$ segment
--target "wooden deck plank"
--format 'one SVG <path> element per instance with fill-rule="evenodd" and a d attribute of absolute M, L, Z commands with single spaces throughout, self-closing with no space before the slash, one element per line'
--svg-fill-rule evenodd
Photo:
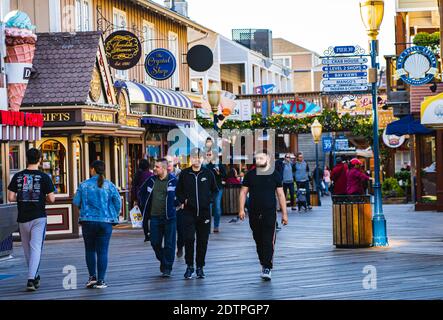
<path fill-rule="evenodd" d="M 141 231 L 120 229 L 114 232 L 111 244 L 107 280 L 109 287 L 103 291 L 83 289 L 87 276 L 82 239 L 45 242 L 41 266 L 42 286 L 36 293 L 25 293 L 26 269 L 20 243 L 15 243 L 14 259 L 0 263 L 0 274 L 15 275 L 0 281 L 0 300 L 21 299 L 37 300 L 46 299 L 94 299 L 103 300 L 148 299 L 173 300 L 192 299 L 345 299 L 443 299 L 443 215 L 431 212 L 413 212 L 410 206 L 385 206 L 390 248 L 337 249 L 333 246 L 332 225 L 332 207 L 330 201 L 323 197 L 323 206 L 314 208 L 313 213 L 290 213 L 288 226 L 278 233 L 272 282 L 264 283 L 259 277 L 259 265 L 248 222 L 228 223 L 232 216 L 222 217 L 221 234 L 211 234 L 207 257 L 206 279 L 194 279 L 187 281 L 183 279 L 185 264 L 183 258 L 176 260 L 171 279 L 159 278 L 159 265 L 149 244 L 143 242 Z M 65 290 L 63 286 L 63 268 L 67 265 L 74 265 L 77 270 L 78 290 Z M 365 276 L 362 269 L 367 265 L 374 265 L 377 271 L 377 290 L 365 290 L 361 284 Z"/>

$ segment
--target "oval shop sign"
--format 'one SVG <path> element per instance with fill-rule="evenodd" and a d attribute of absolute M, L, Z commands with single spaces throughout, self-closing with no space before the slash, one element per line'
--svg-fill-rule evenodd
<path fill-rule="evenodd" d="M 137 64 L 140 59 L 142 50 L 140 42 L 136 35 L 128 31 L 124 30 L 120 30 L 112 33 L 106 38 L 105 42 L 105 46 L 106 56 L 108 60 L 111 67 L 115 69 L 121 70 L 125 70 L 129 69 L 133 67 Z"/>
<path fill-rule="evenodd" d="M 402 52 L 397 61 L 397 70 L 396 74 L 397 78 L 401 78 L 407 84 L 415 86 L 422 85 L 428 83 L 433 79 L 437 72 L 437 60 L 432 51 L 425 47 L 419 46 L 416 46 L 409 48 Z"/>
<path fill-rule="evenodd" d="M 169 51 L 165 49 L 159 48 L 161 49 L 156 49 L 152 51 L 146 56 L 145 63 L 145 69 L 148 75 L 152 78 L 160 81 L 169 79 L 174 73 L 176 69 L 176 60 L 173 54 Z"/>

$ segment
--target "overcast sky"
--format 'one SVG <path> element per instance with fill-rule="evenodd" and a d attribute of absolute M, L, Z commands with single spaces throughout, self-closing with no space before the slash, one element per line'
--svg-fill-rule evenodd
<path fill-rule="evenodd" d="M 271 29 L 274 37 L 281 37 L 308 49 L 315 51 L 321 55 L 329 46 L 346 45 L 359 45 L 367 49 L 367 36 L 360 17 L 359 8 L 359 0 L 241 0 L 188 0 L 189 12 L 189 18 L 231 39 L 231 30 L 237 28 L 256 28 Z M 394 28 L 395 0 L 385 0 L 385 13 L 379 37 L 380 43 L 380 52 L 381 56 L 395 53 L 394 43 L 395 39 Z M 163 0 L 154 0 L 159 3 L 163 3 Z M 384 59 L 379 59 L 382 64 Z"/>

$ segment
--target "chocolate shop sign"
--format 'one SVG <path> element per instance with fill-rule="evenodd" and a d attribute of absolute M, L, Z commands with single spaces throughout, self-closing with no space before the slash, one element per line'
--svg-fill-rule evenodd
<path fill-rule="evenodd" d="M 156 80 L 161 81 L 169 79 L 174 73 L 176 69 L 176 60 L 173 54 L 169 51 L 165 49 L 160 48 L 152 51 L 148 54 L 145 60 L 145 69 L 148 75 L 152 78 Z"/>
<path fill-rule="evenodd" d="M 125 70 L 129 69 L 133 67 L 137 64 L 141 57 L 142 47 L 141 49 L 141 44 L 137 36 L 130 32 L 125 30 L 122 30 L 111 33 L 106 39 L 105 42 L 105 46 L 106 56 L 108 60 L 111 67 L 115 69 L 121 70 Z"/>

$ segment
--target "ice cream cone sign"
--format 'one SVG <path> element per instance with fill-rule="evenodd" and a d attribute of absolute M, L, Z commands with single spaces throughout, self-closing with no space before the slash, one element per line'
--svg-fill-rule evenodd
<path fill-rule="evenodd" d="M 18 11 L 12 11 L 4 17 L 6 48 L 6 64 L 7 86 L 8 91 L 9 107 L 11 111 L 19 111 L 31 73 L 32 66 L 36 45 L 37 36 L 32 31 L 36 28 L 32 24 L 30 19 L 25 12 Z"/>

